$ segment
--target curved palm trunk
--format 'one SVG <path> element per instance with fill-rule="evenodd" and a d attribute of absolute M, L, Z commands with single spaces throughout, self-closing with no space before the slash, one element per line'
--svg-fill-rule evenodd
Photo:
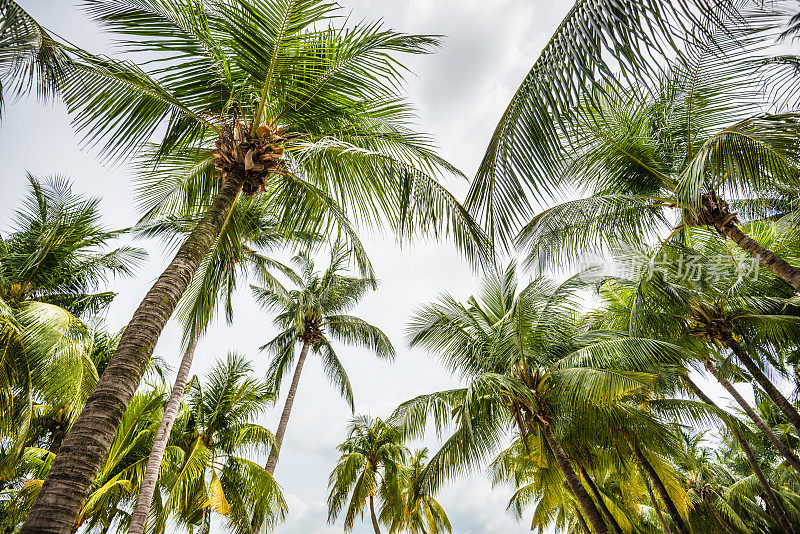
<path fill-rule="evenodd" d="M 706 501 L 709 508 L 713 517 L 714 517 L 717 522 L 723 529 L 727 534 L 737 534 L 737 532 L 732 529 L 730 525 L 720 516 L 718 512 L 714 506 L 710 501 Z"/>
<path fill-rule="evenodd" d="M 657 501 L 654 494 L 650 483 L 647 477 L 642 473 L 641 473 L 644 482 L 648 492 L 649 497 L 660 523 L 661 523 L 664 534 L 671 534 L 671 530 L 662 513 L 660 506 Z"/>
<path fill-rule="evenodd" d="M 278 459 L 279 453 L 289 420 L 294 400 L 299 383 L 304 363 L 310 347 L 310 342 L 306 341 L 303 345 L 300 355 L 298 359 L 290 388 L 288 392 L 284 407 L 275 436 L 275 446 L 271 452 L 266 465 L 266 469 L 270 474 L 274 473 Z"/>
<path fill-rule="evenodd" d="M 675 504 L 658 474 L 635 442 L 631 441 L 629 443 L 634 455 L 641 466 L 647 474 L 656 488 L 662 501 L 665 505 L 675 527 L 680 534 L 691 534 L 688 528 L 679 513 Z"/>
<path fill-rule="evenodd" d="M 189 376 L 195 350 L 198 340 L 198 335 L 191 340 L 182 360 L 154 442 L 150 453 L 127 534 L 143 534 L 145 528 L 156 486 L 164 453 L 173 427 Z"/>
<path fill-rule="evenodd" d="M 752 449 L 734 426 L 729 424 L 729 428 L 740 446 L 744 452 L 750 466 L 762 486 L 764 500 L 768 503 L 783 530 L 785 534 L 795 534 L 794 528 L 786 515 L 785 511 L 777 496 L 765 476 L 758 462 Z M 700 400 L 709 405 L 718 408 L 715 402 L 711 399 L 692 381 L 688 377 L 684 377 L 684 381 L 689 388 Z"/>
<path fill-rule="evenodd" d="M 759 384 L 769 397 L 787 417 L 796 430 L 800 433 L 800 414 L 791 403 L 776 387 L 761 370 L 743 348 L 735 341 L 727 341 L 727 345 L 744 365 L 748 371 Z"/>
<path fill-rule="evenodd" d="M 708 370 L 712 373 L 719 382 L 731 395 L 746 413 L 758 428 L 770 442 L 784 457 L 789 464 L 800 474 L 800 461 L 778 438 L 775 434 L 763 420 L 738 392 L 729 381 L 722 377 L 714 365 L 709 360 L 705 365 Z"/>
<path fill-rule="evenodd" d="M 538 424 L 548 445 L 555 455 L 559 468 L 566 480 L 567 484 L 589 521 L 596 534 L 608 534 L 609 532 L 601 514 L 598 510 L 589 494 L 588 494 L 571 465 L 568 457 L 558 441 L 549 424 L 545 421 L 539 419 Z"/>
<path fill-rule="evenodd" d="M 91 393 L 83 410 L 65 439 L 21 530 L 20 534 L 65 533 L 70 532 L 96 475 L 120 424 L 124 413 L 136 390 L 159 337 L 200 263 L 217 238 L 242 187 L 241 181 L 232 177 L 223 183 L 206 214 L 181 247 L 169 265 L 148 292 L 131 319 L 108 366 Z"/>
<path fill-rule="evenodd" d="M 608 508 L 602 495 L 595 483 L 583 466 L 584 465 L 578 464 L 582 476 L 587 483 L 599 506 L 602 512 L 615 534 L 624 534 L 622 529 Z"/>
<path fill-rule="evenodd" d="M 371 518 L 375 534 L 381 534 L 377 517 L 374 508 L 374 497 L 370 494 L 369 502 Z"/>
<path fill-rule="evenodd" d="M 743 232 L 737 225 L 725 225 L 718 228 L 725 236 L 729 238 L 756 260 L 764 267 L 769 270 L 792 286 L 795 290 L 800 291 L 800 272 L 779 256 L 756 241 Z"/>

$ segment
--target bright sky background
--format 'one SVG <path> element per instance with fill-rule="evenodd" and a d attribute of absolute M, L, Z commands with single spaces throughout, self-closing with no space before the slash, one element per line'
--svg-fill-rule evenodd
<path fill-rule="evenodd" d="M 408 93 L 419 110 L 419 128 L 436 136 L 443 156 L 472 177 L 499 116 L 541 49 L 572 3 L 568 0 L 344 0 L 354 19 L 383 19 L 388 26 L 400 31 L 446 35 L 443 48 L 434 55 L 410 59 L 408 64 L 415 74 L 409 78 Z M 357 411 L 385 418 L 402 400 L 456 384 L 434 359 L 405 347 L 404 326 L 413 309 L 447 290 L 461 299 L 472 293 L 476 276 L 449 244 L 420 243 L 400 250 L 391 236 L 362 234 L 382 285 L 365 298 L 355 313 L 386 330 L 400 353 L 395 364 L 381 363 L 362 351 L 339 350 L 355 391 Z M 0 129 L 0 157 L 4 171 L 0 201 L 0 230 L 7 231 L 10 218 L 26 188 L 25 171 L 41 176 L 59 173 L 73 178 L 75 191 L 101 197 L 105 224 L 116 229 L 133 225 L 139 216 L 133 203 L 131 176 L 125 166 L 103 167 L 91 151 L 83 151 L 61 105 L 43 107 L 31 102 L 8 102 Z M 311 357 L 305 367 L 276 474 L 290 505 L 289 519 L 277 531 L 286 534 L 341 532 L 341 524 L 326 526 L 327 479 L 338 455 L 334 447 L 343 440 L 350 413 L 346 404 L 326 381 L 318 363 Z M 512 489 L 492 487 L 482 473 L 450 484 L 438 495 L 458 534 L 528 532 L 529 517 L 518 523 L 504 511 Z M 231 349 L 248 356 L 260 374 L 265 368 L 265 358 L 256 349 L 275 333 L 269 318 L 252 303 L 248 291 L 242 291 L 236 303 L 235 326 L 228 328 L 220 321 L 198 345 L 193 371 L 201 374 Z M 20 4 L 45 26 L 90 51 L 110 52 L 102 35 L 71 1 L 21 0 Z M 114 332 L 124 326 L 142 297 L 170 258 L 156 243 L 139 243 L 151 252 L 147 265 L 134 280 L 117 280 L 111 288 L 119 293 L 107 320 Z M 179 328 L 170 322 L 155 350 L 176 369 L 181 355 Z M 261 421 L 274 431 L 284 398 Z M 463 199 L 467 183 L 451 183 L 451 190 Z M 367 518 L 354 529 L 356 533 L 372 532 Z"/>

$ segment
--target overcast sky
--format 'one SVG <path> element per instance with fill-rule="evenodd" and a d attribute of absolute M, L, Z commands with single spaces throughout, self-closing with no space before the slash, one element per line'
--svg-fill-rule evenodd
<path fill-rule="evenodd" d="M 408 63 L 416 75 L 409 78 L 408 92 L 419 111 L 419 128 L 436 136 L 444 156 L 469 176 L 473 175 L 497 120 L 542 47 L 572 4 L 570 0 L 348 0 L 343 3 L 355 19 L 382 19 L 395 30 L 446 35 L 443 47 L 436 55 L 412 58 Z M 403 332 L 408 317 L 419 304 L 432 300 L 443 290 L 464 298 L 473 291 L 476 276 L 448 244 L 420 243 L 400 250 L 390 236 L 363 235 L 382 285 L 365 299 L 355 312 L 386 331 L 400 352 L 394 364 L 379 362 L 362 351 L 340 350 L 354 388 L 357 411 L 385 418 L 397 404 L 423 393 L 450 387 L 455 383 L 434 359 L 405 347 Z M 0 128 L 0 158 L 3 162 L 3 192 L 0 196 L 0 229 L 6 232 L 12 212 L 26 188 L 25 171 L 38 175 L 63 174 L 73 178 L 75 191 L 101 196 L 106 225 L 117 228 L 133 225 L 139 216 L 132 201 L 131 176 L 124 166 L 109 168 L 98 163 L 92 151 L 83 151 L 61 106 L 40 107 L 34 102 L 8 103 Z M 318 363 L 310 358 L 304 371 L 276 474 L 290 505 L 289 518 L 277 531 L 286 534 L 341 532 L 341 522 L 331 527 L 326 525 L 327 479 L 337 457 L 335 446 L 343 440 L 350 413 L 346 404 L 327 383 Z M 512 490 L 503 487 L 492 490 L 487 479 L 481 474 L 449 484 L 439 496 L 457 534 L 528 532 L 529 517 L 518 523 L 504 511 Z M 232 328 L 218 322 L 198 346 L 193 370 L 200 374 L 231 350 L 247 355 L 261 374 L 265 368 L 264 358 L 257 350 L 274 332 L 268 316 L 258 310 L 244 290 L 236 301 L 236 322 Z M 21 5 L 48 28 L 91 51 L 108 51 L 105 39 L 70 1 L 21 0 Z M 107 320 L 112 331 L 123 327 L 149 287 L 170 258 L 154 244 L 147 244 L 151 259 L 134 280 L 119 280 L 112 288 L 119 293 Z M 179 329 L 170 322 L 155 351 L 176 367 L 180 357 Z M 261 421 L 274 430 L 284 399 Z M 451 189 L 462 199 L 467 183 L 451 183 Z M 367 521 L 355 527 L 358 534 L 372 531 Z"/>

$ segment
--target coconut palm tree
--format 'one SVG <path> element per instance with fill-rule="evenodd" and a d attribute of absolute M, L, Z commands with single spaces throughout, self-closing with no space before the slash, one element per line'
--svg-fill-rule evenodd
<path fill-rule="evenodd" d="M 465 305 L 447 295 L 416 313 L 410 327 L 411 344 L 423 346 L 438 354 L 451 370 L 468 380 L 467 387 L 420 396 L 399 406 L 390 420 L 402 427 L 409 436 L 420 436 L 430 416 L 440 432 L 451 422 L 455 428 L 440 450 L 434 455 L 422 475 L 424 488 L 433 491 L 447 478 L 479 465 L 502 443 L 510 426 L 516 428 L 523 442 L 548 457 L 549 464 L 557 467 L 575 501 L 595 532 L 609 532 L 601 513 L 582 483 L 559 436 L 574 421 L 593 422 L 600 413 L 650 384 L 666 360 L 679 357 L 679 350 L 668 343 L 646 341 L 609 332 L 582 334 L 577 325 L 577 280 L 571 279 L 558 287 L 541 278 L 519 289 L 513 264 L 502 272 L 488 275 L 482 282 L 479 297 L 471 297 Z M 589 424 L 574 426 L 586 441 L 594 440 L 598 429 Z"/>
<path fill-rule="evenodd" d="M 303 244 L 310 245 L 317 237 L 293 233 L 291 228 L 282 229 L 270 220 L 269 207 L 257 198 L 250 198 L 237 203 L 227 220 L 218 240 L 201 265 L 178 306 L 177 314 L 184 326 L 184 336 L 187 347 L 180 364 L 140 488 L 134 512 L 128 531 L 132 534 L 140 534 L 144 532 L 165 450 L 188 382 L 194 353 L 199 340 L 216 314 L 220 305 L 224 306 L 226 319 L 230 323 L 233 319 L 232 299 L 240 278 L 253 274 L 259 280 L 275 284 L 271 270 L 277 270 L 301 283 L 291 269 L 264 254 L 278 247 Z M 148 236 L 161 236 L 172 241 L 191 232 L 200 217 L 181 217 L 172 216 L 140 225 L 142 233 Z"/>
<path fill-rule="evenodd" d="M 404 69 L 397 56 L 427 52 L 438 43 L 434 37 L 398 33 L 367 22 L 342 28 L 328 26 L 336 12 L 331 4 L 315 0 L 248 1 L 236 0 L 194 0 L 185 2 L 93 0 L 86 5 L 91 15 L 120 36 L 135 61 L 86 57 L 64 87 L 63 96 L 79 127 L 112 158 L 138 151 L 147 140 L 158 138 L 151 190 L 153 205 L 175 201 L 172 193 L 185 182 L 208 203 L 206 213 L 143 300 L 124 333 L 118 349 L 57 458 L 22 532 L 57 531 L 72 523 L 159 336 L 207 251 L 211 248 L 238 197 L 259 194 L 271 198 L 276 220 L 303 220 L 312 229 L 336 219 L 340 228 L 350 228 L 349 221 L 387 223 L 405 236 L 425 231 L 442 236 L 446 230 L 468 254 L 482 249 L 484 239 L 467 214 L 437 180 L 456 170 L 435 155 L 427 137 L 409 130 L 410 107 L 398 93 Z M 328 220 L 298 216 L 321 206 L 329 208 Z M 147 71 L 135 65 L 138 57 Z M 363 255 L 359 266 L 367 268 Z"/>
<path fill-rule="evenodd" d="M 329 479 L 330 494 L 328 498 L 328 522 L 332 523 L 347 507 L 344 520 L 344 531 L 352 530 L 356 518 L 362 515 L 368 505 L 375 534 L 380 534 L 379 518 L 375 508 L 375 497 L 378 496 L 384 504 L 395 503 L 399 495 L 400 482 L 408 452 L 402 441 L 402 436 L 399 430 L 381 420 L 362 415 L 354 417 L 349 427 L 347 440 L 338 446 L 341 456 Z"/>
<path fill-rule="evenodd" d="M 427 465 L 428 449 L 423 448 L 412 452 L 399 476 L 399 480 L 387 485 L 384 494 L 386 504 L 382 507 L 379 517 L 379 523 L 388 524 L 390 533 L 406 532 L 410 534 L 438 534 L 453 531 L 446 513 L 440 503 L 429 493 L 422 490 L 421 485 L 421 475 Z"/>
<path fill-rule="evenodd" d="M 100 290 L 112 277 L 130 275 L 147 255 L 141 249 L 130 247 L 110 248 L 110 243 L 123 232 L 105 229 L 100 223 L 99 200 L 80 196 L 72 192 L 70 182 L 62 176 L 41 180 L 28 174 L 29 189 L 22 206 L 15 214 L 11 232 L 0 238 L 0 344 L 2 351 L 0 362 L 2 389 L 0 396 L 0 439 L 16 442 L 1 469 L 5 475 L 22 452 L 24 444 L 37 429 L 32 427 L 36 404 L 54 406 L 58 412 L 52 423 L 59 427 L 57 440 L 51 445 L 57 449 L 65 429 L 74 421 L 99 375 L 91 357 L 97 337 L 85 320 L 93 320 L 113 299 L 114 293 Z"/>
<path fill-rule="evenodd" d="M 250 519 L 257 516 L 263 524 L 273 524 L 283 518 L 287 507 L 278 486 L 270 473 L 246 456 L 251 453 L 265 453 L 274 446 L 274 435 L 254 421 L 274 402 L 275 396 L 266 382 L 253 377 L 252 367 L 242 356 L 231 353 L 223 360 L 219 360 L 204 379 L 192 381 L 186 404 L 178 418 L 165 453 L 160 481 L 165 492 L 164 496 L 157 494 L 153 504 L 153 530 L 160 533 L 170 519 L 187 526 L 195 526 L 206 532 L 210 531 L 213 512 L 217 512 L 224 520 L 226 528 L 233 532 L 251 532 Z"/>
<path fill-rule="evenodd" d="M 277 390 L 294 363 L 295 369 L 276 433 L 276 447 L 271 453 L 266 468 L 272 474 L 275 470 L 305 361 L 309 353 L 318 356 L 329 379 L 339 390 L 352 409 L 354 408 L 352 388 L 344 367 L 330 342 L 334 341 L 348 345 L 366 348 L 382 359 L 394 359 L 395 351 L 387 336 L 379 329 L 360 318 L 344 314 L 353 308 L 363 296 L 375 283 L 374 279 L 349 276 L 345 273 L 350 252 L 337 243 L 332 247 L 330 264 L 324 272 L 315 272 L 313 263 L 307 255 L 302 253 L 292 259 L 301 271 L 294 277 L 302 282 L 294 289 L 287 289 L 276 283 L 267 288 L 253 287 L 255 299 L 268 313 L 277 313 L 274 322 L 281 330 L 274 338 L 262 347 L 273 356 L 267 375 Z"/>
<path fill-rule="evenodd" d="M 39 24 L 14 0 L 0 0 L 0 117 L 5 97 L 20 98 L 34 91 L 40 100 L 49 100 L 57 94 L 60 85 L 68 74 L 76 49 L 51 33 Z"/>

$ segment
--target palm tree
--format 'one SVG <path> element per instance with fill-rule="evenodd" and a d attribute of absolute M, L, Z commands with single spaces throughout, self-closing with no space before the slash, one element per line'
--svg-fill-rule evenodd
<path fill-rule="evenodd" d="M 202 263 L 178 306 L 178 316 L 184 324 L 184 335 L 187 345 L 150 455 L 128 531 L 132 534 L 140 534 L 144 532 L 165 450 L 189 379 L 192 362 L 198 341 L 212 320 L 221 304 L 225 307 L 226 320 L 230 323 L 233 319 L 232 299 L 240 277 L 245 277 L 251 272 L 260 280 L 275 284 L 271 270 L 277 270 L 300 281 L 289 267 L 263 254 L 279 246 L 286 246 L 294 242 L 310 244 L 317 236 L 295 235 L 290 228 L 283 229 L 269 221 L 269 207 L 255 198 L 236 203 L 216 243 Z M 171 239 L 190 233 L 199 218 L 171 216 L 141 225 L 142 234 L 150 236 L 161 236 Z"/>
<path fill-rule="evenodd" d="M 204 380 L 193 380 L 186 405 L 178 418 L 165 454 L 160 480 L 166 494 L 155 496 L 153 514 L 153 532 L 161 532 L 170 518 L 175 518 L 181 524 L 199 526 L 202 531 L 209 532 L 213 511 L 224 517 L 227 528 L 233 532 L 250 532 L 251 517 L 258 517 L 263 524 L 271 524 L 283 518 L 286 508 L 280 489 L 270 473 L 247 457 L 247 453 L 263 453 L 274 447 L 274 436 L 264 427 L 254 422 L 274 400 L 275 396 L 266 382 L 253 377 L 251 365 L 241 356 L 232 353 L 213 367 Z"/>
<path fill-rule="evenodd" d="M 344 524 L 345 531 L 352 530 L 356 517 L 361 516 L 368 505 L 375 534 L 380 534 L 378 514 L 375 509 L 375 497 L 379 495 L 386 503 L 393 502 L 398 496 L 399 479 L 402 475 L 408 451 L 402 443 L 402 436 L 399 430 L 381 420 L 362 415 L 354 418 L 350 425 L 346 441 L 338 446 L 341 456 L 329 479 L 330 494 L 328 498 L 328 523 L 333 522 L 347 506 Z"/>
<path fill-rule="evenodd" d="M 390 534 L 401 532 L 406 532 L 410 534 L 439 534 L 445 532 L 452 533 L 452 528 L 446 513 L 442 506 L 431 494 L 424 491 L 421 486 L 421 476 L 427 464 L 428 452 L 427 447 L 413 451 L 404 466 L 398 481 L 392 480 L 392 484 L 387 484 L 384 497 L 386 505 L 382 507 L 379 519 L 381 523 L 390 525 L 389 530 Z"/>
<path fill-rule="evenodd" d="M 40 100 L 49 100 L 57 94 L 59 87 L 69 72 L 76 49 L 59 39 L 39 24 L 14 0 L 0 0 L 0 115 L 1 117 L 4 98 L 10 95 L 16 99 L 34 91 Z"/>
<path fill-rule="evenodd" d="M 273 339 L 263 346 L 273 357 L 268 372 L 269 379 L 277 390 L 296 359 L 294 373 L 276 433 L 276 447 L 271 453 L 266 468 L 270 473 L 274 472 L 306 358 L 310 351 L 318 356 L 330 381 L 337 387 L 352 409 L 354 408 L 352 389 L 344 367 L 331 344 L 332 340 L 349 345 L 365 347 L 380 358 L 392 360 L 396 354 L 387 336 L 378 328 L 357 317 L 344 314 L 355 306 L 365 293 L 375 282 L 373 278 L 354 277 L 344 274 L 350 252 L 337 243 L 331 250 L 331 261 L 324 273 L 315 272 L 313 263 L 305 253 L 292 258 L 301 271 L 295 278 L 300 281 L 297 289 L 288 290 L 276 282 L 267 288 L 253 287 L 254 295 L 258 303 L 270 313 L 277 313 L 274 322 L 282 330 Z M 299 357 L 295 348 L 299 346 Z"/>
<path fill-rule="evenodd" d="M 665 361 L 678 357 L 678 348 L 666 343 L 647 341 L 606 332 L 581 334 L 576 324 L 578 282 L 572 279 L 557 287 L 543 279 L 536 279 L 522 289 L 517 287 L 514 265 L 502 272 L 489 275 L 482 281 L 480 297 L 471 297 L 464 305 L 448 295 L 418 312 L 410 325 L 411 345 L 421 345 L 438 354 L 450 369 L 470 381 L 467 387 L 420 396 L 400 406 L 389 420 L 397 423 L 410 436 L 420 436 L 430 416 L 440 432 L 449 423 L 455 424 L 454 432 L 432 458 L 422 476 L 424 488 L 433 491 L 447 478 L 482 463 L 502 442 L 509 426 L 516 427 L 523 442 L 543 456 L 548 465 L 555 465 L 592 528 L 599 533 L 609 532 L 601 513 L 584 487 L 559 436 L 566 428 L 575 428 L 584 440 L 593 441 L 598 434 L 609 438 L 608 433 L 586 423 L 597 420 L 597 415 L 648 385 Z M 571 427 L 570 422 L 585 422 Z"/>
<path fill-rule="evenodd" d="M 121 235 L 122 231 L 110 231 L 100 224 L 99 201 L 72 193 L 70 182 L 61 176 L 41 180 L 28 175 L 29 191 L 15 217 L 11 232 L 0 238 L 0 331 L 2 392 L 0 396 L 0 439 L 16 441 L 12 452 L 0 466 L 5 475 L 22 452 L 25 442 L 36 429 L 32 426 L 36 403 L 54 406 L 58 412 L 52 423 L 59 426 L 58 438 L 52 445 L 56 451 L 67 427 L 75 420 L 99 374 L 91 355 L 98 337 L 83 320 L 93 320 L 111 302 L 115 293 L 99 290 L 114 276 L 130 275 L 146 256 L 143 250 L 131 247 L 109 248 L 110 242 Z"/>
<path fill-rule="evenodd" d="M 492 236 L 507 242 L 534 213 L 533 205 L 526 196 L 530 194 L 538 201 L 549 201 L 561 182 L 568 155 L 580 145 L 563 136 L 582 115 L 574 113 L 587 99 L 593 100 L 601 86 L 622 87 L 626 81 L 632 86 L 656 87 L 663 76 L 662 65 L 677 52 L 684 57 L 692 57 L 690 50 L 700 44 L 720 41 L 727 42 L 730 37 L 743 37 L 753 30 L 749 23 L 768 25 L 775 22 L 772 3 L 755 13 L 749 11 L 759 3 L 706 0 L 671 2 L 667 0 L 649 0 L 621 5 L 614 0 L 577 0 L 541 52 L 505 110 L 494 132 L 469 193 L 466 206 L 483 219 Z"/>
<path fill-rule="evenodd" d="M 342 228 L 349 222 L 386 222 L 405 236 L 423 230 L 439 235 L 447 231 L 467 253 L 477 252 L 483 245 L 480 230 L 437 179 L 456 170 L 435 155 L 427 137 L 409 130 L 410 107 L 397 93 L 403 71 L 398 54 L 427 52 L 438 42 L 434 37 L 402 34 L 366 23 L 346 28 L 324 27 L 335 13 L 331 4 L 313 0 L 294 0 L 246 2 L 241 0 L 194 0 L 186 2 L 93 0 L 87 4 L 90 14 L 121 37 L 127 50 L 141 57 L 147 73 L 133 62 L 88 57 L 66 82 L 63 95 L 78 127 L 86 130 L 89 142 L 98 142 L 110 158 L 139 150 L 157 132 L 165 132 L 157 144 L 152 193 L 156 204 L 169 199 L 184 180 L 197 186 L 190 189 L 207 200 L 207 211 L 137 309 L 120 342 L 119 347 L 57 458 L 22 532 L 57 531 L 72 523 L 159 336 L 207 251 L 211 248 L 238 197 L 261 193 L 271 199 L 276 220 L 303 220 L 312 229 L 327 221 L 300 217 L 310 207 L 327 206 Z M 344 213 L 334 209 L 335 202 L 343 206 Z"/>

